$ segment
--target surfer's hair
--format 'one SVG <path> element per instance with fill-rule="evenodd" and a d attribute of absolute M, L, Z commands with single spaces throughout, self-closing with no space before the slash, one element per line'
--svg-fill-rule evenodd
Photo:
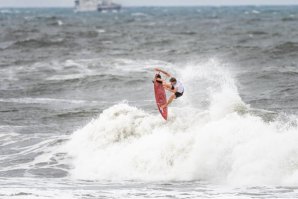
<path fill-rule="evenodd" d="M 160 74 L 156 74 L 155 77 L 156 78 L 161 78 L 161 75 Z"/>
<path fill-rule="evenodd" d="M 176 78 L 172 77 L 172 79 L 171 77 L 169 81 L 175 83 L 173 82 L 177 82 Z"/>

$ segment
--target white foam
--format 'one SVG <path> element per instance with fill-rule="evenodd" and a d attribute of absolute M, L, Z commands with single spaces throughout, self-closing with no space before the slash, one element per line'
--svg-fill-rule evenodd
<path fill-rule="evenodd" d="M 49 80 L 67 80 L 80 79 L 84 78 L 88 75 L 84 74 L 70 74 L 66 75 L 55 75 L 48 78 L 46 79 Z"/>
<path fill-rule="evenodd" d="M 62 26 L 64 24 L 61 20 L 57 20 L 57 24 L 60 26 Z"/>
<path fill-rule="evenodd" d="M 131 16 L 138 17 L 148 17 L 149 15 L 144 13 L 138 12 L 134 13 L 132 13 Z"/>
<path fill-rule="evenodd" d="M 256 10 L 255 10 L 250 11 L 254 14 L 260 14 L 260 11 Z"/>
<path fill-rule="evenodd" d="M 99 33 L 105 33 L 107 31 L 104 29 L 97 29 L 96 31 Z"/>
<path fill-rule="evenodd" d="M 1 9 L 0 12 L 2 14 L 11 14 L 15 12 L 12 10 L 5 9 Z"/>
<path fill-rule="evenodd" d="M 181 99 L 174 102 L 176 108 L 170 107 L 169 112 L 169 121 L 163 121 L 159 114 L 150 114 L 137 108 L 121 103 L 107 109 L 88 124 L 74 133 L 68 143 L 64 146 L 64 150 L 73 158 L 73 165 L 72 176 L 79 179 L 118 180 L 205 180 L 210 182 L 239 185 L 254 185 L 283 184 L 298 185 L 298 128 L 294 126 L 289 126 L 279 121 L 267 123 L 257 116 L 250 114 L 243 114 L 241 110 L 248 110 L 249 106 L 244 103 L 238 93 L 234 79 L 228 71 L 228 67 L 215 60 L 205 62 L 189 64 L 185 67 L 173 71 L 174 75 L 185 84 L 185 95 Z M 192 93 L 199 97 L 195 99 Z M 200 97 L 206 97 L 203 101 Z"/>

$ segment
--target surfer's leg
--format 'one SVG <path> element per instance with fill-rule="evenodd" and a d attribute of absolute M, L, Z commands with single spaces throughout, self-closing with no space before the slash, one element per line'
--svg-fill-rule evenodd
<path fill-rule="evenodd" d="M 176 95 L 174 94 L 172 94 L 167 103 L 167 105 L 171 104 L 172 102 L 176 97 Z"/>
<path fill-rule="evenodd" d="M 168 100 L 169 101 L 165 104 L 161 106 L 162 109 L 166 107 L 170 104 L 172 103 L 172 102 L 176 97 L 175 93 L 174 95 L 173 93 Z"/>

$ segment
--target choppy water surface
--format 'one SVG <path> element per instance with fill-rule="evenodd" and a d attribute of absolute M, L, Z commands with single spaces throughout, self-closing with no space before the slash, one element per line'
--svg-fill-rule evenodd
<path fill-rule="evenodd" d="M 70 9 L 0 9 L 0 198 L 203 198 L 297 198 L 298 172 L 298 93 L 298 6 L 284 7 L 204 7 L 182 8 L 127 8 L 118 13 L 75 13 Z M 185 84 L 185 95 L 170 106 L 168 122 L 163 121 L 156 109 L 151 82 L 154 67 L 160 67 L 172 73 Z"/>

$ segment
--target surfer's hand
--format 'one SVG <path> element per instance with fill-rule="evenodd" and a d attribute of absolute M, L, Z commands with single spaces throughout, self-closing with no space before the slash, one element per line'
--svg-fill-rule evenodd
<path fill-rule="evenodd" d="M 159 107 L 162 109 L 163 109 L 167 107 L 167 104 L 165 104 Z"/>

